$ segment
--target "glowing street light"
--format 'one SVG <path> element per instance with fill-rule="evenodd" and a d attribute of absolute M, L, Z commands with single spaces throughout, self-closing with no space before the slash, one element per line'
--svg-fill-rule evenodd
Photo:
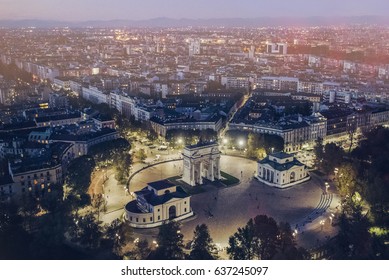
<path fill-rule="evenodd" d="M 323 229 L 323 227 L 325 223 L 325 220 L 321 220 L 320 222 L 321 228 L 321 232 Z"/>
<path fill-rule="evenodd" d="M 228 143 L 228 139 L 227 138 L 223 138 L 223 144 L 227 144 Z"/>
<path fill-rule="evenodd" d="M 238 141 L 238 145 L 241 147 L 243 147 L 244 143 L 244 139 L 243 141 L 242 139 Z"/>
<path fill-rule="evenodd" d="M 330 186 L 328 182 L 325 182 L 325 186 L 326 190 L 325 188 L 326 193 L 327 193 Z"/>

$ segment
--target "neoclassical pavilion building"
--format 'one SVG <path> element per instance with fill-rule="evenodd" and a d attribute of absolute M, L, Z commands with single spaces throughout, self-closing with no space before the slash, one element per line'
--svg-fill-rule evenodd
<path fill-rule="evenodd" d="M 149 183 L 142 190 L 135 192 L 136 199 L 129 202 L 125 207 L 125 217 L 132 227 L 141 228 L 150 228 L 159 226 L 168 221 L 179 221 L 187 218 L 193 216 L 193 212 L 190 203 L 190 195 L 185 192 L 180 186 L 177 186 L 170 181 L 165 179 L 166 180 L 157 181 Z"/>
<path fill-rule="evenodd" d="M 306 181 L 310 179 L 310 177 L 306 166 L 296 159 L 295 159 L 293 155 L 282 152 L 278 152 L 269 155 L 262 160 L 258 161 L 258 168 L 256 177 L 259 181 L 271 186 L 279 188 L 286 188 Z"/>

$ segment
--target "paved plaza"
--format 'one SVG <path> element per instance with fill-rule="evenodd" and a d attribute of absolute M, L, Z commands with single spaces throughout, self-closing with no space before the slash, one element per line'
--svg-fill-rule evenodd
<path fill-rule="evenodd" d="M 335 195 L 323 193 L 324 182 L 320 178 L 313 174 L 311 180 L 302 184 L 294 186 L 288 189 L 278 189 L 267 186 L 253 178 L 258 164 L 254 161 L 239 157 L 222 155 L 221 160 L 221 170 L 226 172 L 240 179 L 240 184 L 234 186 L 223 188 L 212 186 L 204 186 L 207 191 L 192 196 L 191 204 L 196 216 L 182 223 L 182 231 L 186 240 L 191 240 L 196 225 L 203 223 L 208 224 L 213 240 L 222 248 L 227 246 L 229 237 L 240 227 L 245 225 L 249 219 L 259 214 L 265 214 L 279 221 L 289 222 L 293 229 L 298 229 L 298 235 L 297 240 L 299 245 L 309 248 L 314 247 L 336 233 L 335 228 L 330 225 L 329 217 L 339 203 Z M 135 175 L 131 179 L 129 187 L 130 192 L 134 192 L 143 188 L 149 182 L 163 179 L 182 174 L 182 160 L 157 164 L 153 166 L 141 165 L 138 169 L 147 167 Z M 123 206 L 133 198 L 125 190 L 124 186 L 118 186 L 112 174 L 105 183 L 104 188 L 107 199 L 107 213 L 102 216 L 102 220 L 107 223 L 123 215 Z M 138 231 L 135 233 L 153 238 L 157 235 L 158 229 Z"/>

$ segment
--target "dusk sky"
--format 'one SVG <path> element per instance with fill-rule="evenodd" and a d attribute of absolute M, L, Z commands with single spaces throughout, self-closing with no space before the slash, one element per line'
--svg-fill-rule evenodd
<path fill-rule="evenodd" d="M 159 17 L 205 19 L 210 18 L 223 18 L 240 17 L 244 18 L 267 17 L 278 17 L 282 16 L 295 17 L 324 16 L 349 16 L 374 15 L 389 16 L 389 0 L 270 0 L 163 0 L 66 0 L 0 0 L 0 19 L 43 19 L 67 21 L 101 20 L 122 19 L 128 19 L 139 20 Z"/>

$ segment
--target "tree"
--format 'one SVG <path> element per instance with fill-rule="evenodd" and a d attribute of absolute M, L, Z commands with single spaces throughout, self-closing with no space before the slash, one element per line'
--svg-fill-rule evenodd
<path fill-rule="evenodd" d="M 296 247 L 296 241 L 289 223 L 280 222 L 278 225 L 279 231 L 278 245 L 277 252 L 272 259 L 293 260 L 306 260 L 310 259 L 310 255 L 308 251 L 301 247 Z"/>
<path fill-rule="evenodd" d="M 238 260 L 243 260 L 260 259 L 264 260 L 269 259 L 309 259 L 310 257 L 309 253 L 303 248 L 297 248 L 293 234 L 289 224 L 287 223 L 281 223 L 278 225 L 274 219 L 265 215 L 257 215 L 254 219 L 250 219 L 244 228 L 238 228 L 238 231 L 234 235 L 229 238 L 229 244 L 227 251 L 231 259 Z"/>
<path fill-rule="evenodd" d="M 208 227 L 204 224 L 200 224 L 202 225 L 197 225 L 194 232 L 194 236 L 192 242 L 192 250 L 189 256 L 190 259 L 195 260 L 210 260 L 218 258 L 214 255 L 213 251 L 216 249 L 216 248 L 211 237 L 209 233 Z"/>
<path fill-rule="evenodd" d="M 95 162 L 93 158 L 89 156 L 83 156 L 73 160 L 69 166 L 65 178 L 65 183 L 71 190 L 72 194 L 79 196 L 86 193 L 88 189 L 91 182 L 91 174 L 95 167 Z"/>
<path fill-rule="evenodd" d="M 247 149 L 247 157 L 255 159 L 258 159 L 258 150 L 260 146 L 260 141 L 259 136 L 258 134 L 250 133 L 248 134 Z"/>
<path fill-rule="evenodd" d="M 354 166 L 350 163 L 343 163 L 338 169 L 338 171 L 335 178 L 335 184 L 342 198 L 344 198 L 347 196 L 353 196 L 354 194 L 357 190 L 358 185 L 357 176 L 357 172 Z"/>
<path fill-rule="evenodd" d="M 243 227 L 238 229 L 236 233 L 229 238 L 229 245 L 227 248 L 227 252 L 232 260 L 253 260 L 256 255 L 257 240 L 255 235 L 253 219 L 250 219 L 247 224 Z"/>
<path fill-rule="evenodd" d="M 138 158 L 139 161 L 144 161 L 147 157 L 145 150 L 142 148 L 140 149 L 138 149 L 135 153 L 135 157 Z"/>
<path fill-rule="evenodd" d="M 227 248 L 227 252 L 232 259 L 248 259 L 248 260 L 256 258 L 261 259 L 271 259 L 275 255 L 278 241 L 277 238 L 279 232 L 277 224 L 274 219 L 265 215 L 257 215 L 254 219 L 250 219 L 244 228 L 238 228 L 238 230 L 229 240 L 229 247 Z"/>
<path fill-rule="evenodd" d="M 342 212 L 339 219 L 339 232 L 337 238 L 337 249 L 335 255 L 335 259 L 363 259 L 372 258 L 374 254 L 371 246 L 372 244 L 372 239 L 368 230 L 370 226 L 370 224 L 366 216 L 362 212 L 362 207 L 360 201 L 354 197 L 349 196 L 344 201 L 342 205 Z"/>
<path fill-rule="evenodd" d="M 276 221 L 272 218 L 265 215 L 259 215 L 254 218 L 254 223 L 255 235 L 258 240 L 258 245 L 256 255 L 257 253 L 258 258 L 263 259 L 261 260 L 267 259 L 271 259 L 275 255 L 277 247 L 277 237 L 279 234 L 279 230 Z"/>
<path fill-rule="evenodd" d="M 179 223 L 173 221 L 164 224 L 160 227 L 158 236 L 157 241 L 158 246 L 154 253 L 153 259 L 166 260 L 173 260 L 184 259 L 185 255 L 183 251 L 183 236 L 180 231 L 180 227 Z"/>
<path fill-rule="evenodd" d="M 211 129 L 207 128 L 209 129 L 201 130 L 199 134 L 199 139 L 200 139 L 204 142 L 209 142 L 218 140 L 217 139 L 217 132 L 212 129 Z"/>
<path fill-rule="evenodd" d="M 91 201 L 92 206 L 94 207 L 97 213 L 97 220 L 99 223 L 100 219 L 100 215 L 101 207 L 104 205 L 105 201 L 105 200 L 102 194 L 96 194 L 98 195 L 94 195 Z"/>
<path fill-rule="evenodd" d="M 329 174 L 333 172 L 335 168 L 340 166 L 343 161 L 344 152 L 343 149 L 334 143 L 329 143 L 325 145 L 324 150 L 323 160 L 321 166 L 322 170 L 327 174 Z"/>
<path fill-rule="evenodd" d="M 29 247 L 29 245 L 32 240 L 32 236 L 23 228 L 22 221 L 22 217 L 18 213 L 18 207 L 12 202 L 9 204 L 0 201 L 0 259 L 8 260 L 21 259 L 30 259 L 29 251 L 25 249 Z"/>
<path fill-rule="evenodd" d="M 83 216 L 74 218 L 74 223 L 69 232 L 73 239 L 73 241 L 78 242 L 83 245 L 90 248 L 97 248 L 100 242 L 102 235 L 102 230 L 100 224 L 100 222 L 96 221 L 95 215 L 92 211 Z"/>
<path fill-rule="evenodd" d="M 114 160 L 114 164 L 116 172 L 116 178 L 119 182 L 120 183 L 124 184 L 129 176 L 130 172 L 130 168 L 132 163 L 132 157 L 127 151 L 122 153 L 117 154 Z"/>
<path fill-rule="evenodd" d="M 319 137 L 315 141 L 314 152 L 316 159 L 316 165 L 319 166 L 321 165 L 319 164 L 323 161 L 324 157 L 324 150 L 323 139 Z"/>
<path fill-rule="evenodd" d="M 359 180 L 364 182 L 364 188 L 360 191 L 362 195 L 370 205 L 371 214 L 375 218 L 376 222 L 382 225 L 386 225 L 389 223 L 389 219 L 386 213 L 389 208 L 389 177 L 388 173 L 389 167 L 389 129 L 378 127 L 365 134 L 367 139 L 360 141 L 359 145 L 351 154 L 354 160 L 359 162 L 360 168 L 358 174 L 361 174 Z"/>
<path fill-rule="evenodd" d="M 119 219 L 115 219 L 109 225 L 104 227 L 104 237 L 112 242 L 112 251 L 117 255 L 122 255 L 122 246 L 123 246 L 133 241 L 134 241 L 132 228 L 126 223 L 123 222 Z"/>
<path fill-rule="evenodd" d="M 142 239 L 137 242 L 134 250 L 129 252 L 127 255 L 130 258 L 128 259 L 141 260 L 145 260 L 149 258 L 151 251 L 151 249 L 147 240 Z"/>
<path fill-rule="evenodd" d="M 122 138 L 120 138 L 107 142 L 100 143 L 95 145 L 90 148 L 89 153 L 94 158 L 95 162 L 104 162 L 108 160 L 112 160 L 114 157 L 118 155 L 129 151 L 131 147 L 129 143 L 126 139 Z"/>

